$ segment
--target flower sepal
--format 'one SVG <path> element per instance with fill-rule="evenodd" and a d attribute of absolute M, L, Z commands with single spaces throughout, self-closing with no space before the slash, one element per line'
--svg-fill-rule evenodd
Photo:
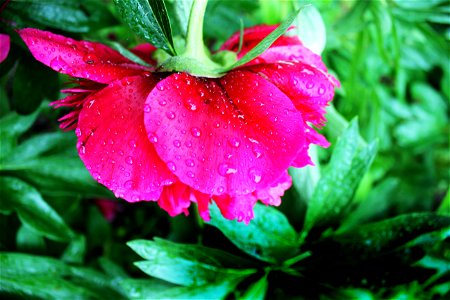
<path fill-rule="evenodd" d="M 165 61 L 157 68 L 156 72 L 182 72 L 187 73 L 194 76 L 212 78 L 218 78 L 224 75 L 222 66 L 216 63 L 211 60 L 203 61 L 187 56 L 175 56 L 169 58 Z"/>

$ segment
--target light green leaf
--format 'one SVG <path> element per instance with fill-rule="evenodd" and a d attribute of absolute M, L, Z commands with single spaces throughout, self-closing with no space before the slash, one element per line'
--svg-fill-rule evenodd
<path fill-rule="evenodd" d="M 264 300 L 267 292 L 268 287 L 268 283 L 267 276 L 263 276 L 261 279 L 251 285 L 241 297 L 238 298 L 241 300 Z"/>
<path fill-rule="evenodd" d="M 14 208 L 17 212 L 21 221 L 41 234 L 51 239 L 63 241 L 69 241 L 74 235 L 74 234 L 59 215 L 43 200 L 40 194 L 36 189 L 24 182 L 16 178 L 4 176 L 0 178 L 0 189 L 3 195 L 2 202 L 5 202 L 7 207 Z"/>
<path fill-rule="evenodd" d="M 312 227 L 319 224 L 323 226 L 329 224 L 339 219 L 345 214 L 349 204 L 350 204 L 355 191 L 374 158 L 376 153 L 376 143 L 360 146 L 360 139 L 356 120 L 355 119 L 337 142 L 330 161 L 321 178 L 318 183 L 308 207 L 302 237 L 303 239 Z"/>
<path fill-rule="evenodd" d="M 181 245 L 157 239 L 156 241 L 138 240 L 132 241 L 127 244 L 141 256 L 147 260 L 134 263 L 136 266 L 149 275 L 165 280 L 169 282 L 186 286 L 199 286 L 218 281 L 227 280 L 235 278 L 244 278 L 256 271 L 252 269 L 235 269 L 224 267 L 220 260 L 222 253 L 200 246 L 190 245 Z M 224 258 L 229 254 L 223 253 Z"/>
<path fill-rule="evenodd" d="M 324 49 L 326 44 L 326 30 L 325 25 L 320 13 L 314 5 L 306 5 L 301 11 L 293 24 L 296 26 L 295 30 L 300 39 L 305 46 L 313 52 L 320 55 Z"/>
<path fill-rule="evenodd" d="M 193 0 L 175 0 L 174 3 L 175 16 L 180 28 L 183 35 L 185 36 L 187 32 L 189 18 L 191 9 L 193 2 Z"/>
<path fill-rule="evenodd" d="M 298 246 L 296 232 L 282 213 L 275 209 L 261 204 L 256 204 L 254 208 L 254 218 L 248 225 L 234 221 L 226 220 L 215 205 L 210 207 L 211 215 L 211 221 L 209 224 L 216 227 L 239 248 L 246 253 L 263 261 L 274 263 L 283 261 L 294 255 Z"/>

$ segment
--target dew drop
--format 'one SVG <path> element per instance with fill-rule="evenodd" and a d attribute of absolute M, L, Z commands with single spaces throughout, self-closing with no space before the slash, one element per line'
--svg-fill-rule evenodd
<path fill-rule="evenodd" d="M 193 127 L 192 126 L 191 131 L 192 136 L 196 137 L 200 137 L 201 136 L 201 132 L 199 128 L 195 127 Z"/>
<path fill-rule="evenodd" d="M 323 85 L 321 85 L 318 90 L 319 95 L 323 95 L 325 93 L 325 89 Z"/>
<path fill-rule="evenodd" d="M 126 161 L 127 164 L 132 165 L 133 164 L 133 160 L 131 156 L 128 156 L 125 161 Z"/>
<path fill-rule="evenodd" d="M 225 190 L 223 186 L 221 186 L 217 188 L 217 192 L 218 194 L 222 194 L 224 191 Z"/>
<path fill-rule="evenodd" d="M 313 88 L 314 87 L 314 83 L 310 82 L 309 81 L 306 85 L 306 88 L 309 89 Z"/>
<path fill-rule="evenodd" d="M 239 139 L 238 139 L 234 137 L 229 140 L 228 141 L 231 146 L 235 148 L 238 148 L 240 146 L 240 142 Z"/>
<path fill-rule="evenodd" d="M 257 183 L 261 182 L 262 176 L 262 172 L 258 169 L 253 167 L 249 169 L 248 174 L 249 178 L 255 183 Z"/>
<path fill-rule="evenodd" d="M 173 120 L 175 117 L 175 113 L 171 111 L 167 112 L 166 111 L 166 115 L 168 119 Z"/>
<path fill-rule="evenodd" d="M 194 161 L 190 159 L 187 159 L 185 162 L 186 166 L 190 167 L 194 167 L 195 165 Z"/>
<path fill-rule="evenodd" d="M 185 174 L 190 178 L 194 178 L 195 176 L 195 174 L 193 172 L 189 171 Z"/>
<path fill-rule="evenodd" d="M 129 146 L 133 148 L 136 148 L 137 146 L 136 141 L 135 140 L 131 140 L 129 143 Z"/>
<path fill-rule="evenodd" d="M 80 128 L 76 128 L 75 132 L 77 137 L 81 137 L 82 133 Z"/>
<path fill-rule="evenodd" d="M 147 104 L 145 104 L 144 109 L 145 114 L 146 113 L 150 113 L 151 111 L 151 106 Z"/>
<path fill-rule="evenodd" d="M 126 181 L 124 184 L 124 187 L 127 189 L 132 189 L 134 186 L 135 185 L 133 181 L 132 180 L 128 180 L 130 181 Z"/>
<path fill-rule="evenodd" d="M 88 54 L 83 57 L 84 62 L 90 65 L 94 65 L 97 59 L 96 55 L 92 54 Z"/>
<path fill-rule="evenodd" d="M 263 154 L 263 150 L 262 149 L 259 145 L 256 144 L 252 146 L 252 152 L 256 158 L 260 158 Z"/>
<path fill-rule="evenodd" d="M 162 85 L 157 85 L 157 89 L 160 91 L 163 91 L 164 90 L 164 86 Z"/>
<path fill-rule="evenodd" d="M 86 149 L 84 145 L 79 148 L 79 153 L 80 155 L 84 155 L 86 153 Z"/>
<path fill-rule="evenodd" d="M 158 138 L 155 133 L 150 133 L 148 136 L 149 140 L 153 143 L 157 143 L 158 142 Z"/>
<path fill-rule="evenodd" d="M 189 148 L 193 147 L 192 146 L 192 142 L 188 140 L 189 141 L 185 141 L 185 146 Z"/>
<path fill-rule="evenodd" d="M 167 103 L 168 102 L 163 99 L 162 99 L 158 102 L 161 106 L 165 106 Z"/>
<path fill-rule="evenodd" d="M 167 166 L 169 169 L 170 170 L 173 172 L 177 171 L 176 170 L 176 166 L 174 162 L 170 161 L 167 163 Z"/>
<path fill-rule="evenodd" d="M 221 176 L 225 176 L 224 177 L 228 175 L 237 173 L 237 169 L 236 169 L 230 165 L 226 163 L 221 163 L 218 168 L 218 171 Z"/>
<path fill-rule="evenodd" d="M 174 140 L 173 143 L 173 144 L 176 148 L 180 148 L 181 144 L 182 143 L 178 140 Z"/>

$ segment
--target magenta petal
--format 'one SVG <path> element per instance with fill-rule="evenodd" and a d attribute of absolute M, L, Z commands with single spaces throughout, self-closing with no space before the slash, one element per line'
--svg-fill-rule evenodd
<path fill-rule="evenodd" d="M 4 34 L 0 34 L 0 63 L 4 61 L 8 55 L 8 54 L 10 50 L 10 39 L 9 35 Z"/>
<path fill-rule="evenodd" d="M 80 157 L 93 177 L 110 189 L 118 196 L 130 201 L 147 200 L 157 200 L 161 194 L 163 185 L 168 185 L 177 180 L 157 155 L 152 144 L 148 140 L 143 121 L 144 107 L 144 102 L 149 92 L 157 81 L 151 77 L 143 77 L 135 76 L 112 82 L 109 86 L 87 98 L 80 113 L 76 133 L 78 137 L 78 149 Z"/>
<path fill-rule="evenodd" d="M 219 208 L 223 216 L 227 219 L 232 220 L 237 219 L 238 222 L 243 222 L 247 225 L 254 217 L 253 208 L 257 201 L 257 198 L 252 194 L 246 194 L 248 195 L 236 196 L 223 195 L 221 196 L 214 196 L 213 200 Z"/>
<path fill-rule="evenodd" d="M 159 206 L 168 212 L 172 217 L 184 212 L 187 216 L 188 212 L 187 210 L 190 205 L 190 188 L 184 184 L 179 182 L 177 182 L 170 185 L 164 186 L 163 191 L 158 201 Z"/>
<path fill-rule="evenodd" d="M 158 154 L 164 160 L 171 171 L 184 183 L 205 194 L 214 195 L 227 194 L 231 196 L 248 194 L 257 189 L 264 188 L 280 177 L 294 159 L 299 148 L 304 142 L 304 129 L 301 115 L 284 93 L 262 77 L 248 72 L 234 71 L 219 79 L 208 79 L 196 78 L 183 73 L 172 75 L 157 84 L 148 97 L 146 102 L 145 127 Z"/>
<path fill-rule="evenodd" d="M 286 94 L 301 113 L 304 121 L 309 122 L 316 126 L 320 127 L 325 121 L 325 108 L 332 99 L 334 95 L 334 85 L 325 72 L 310 65 L 298 62 L 299 63 L 285 63 L 258 65 L 248 67 L 248 69 L 266 78 Z"/>
<path fill-rule="evenodd" d="M 27 28 L 18 31 L 25 43 L 28 47 L 35 58 L 56 71 L 75 77 L 89 79 L 101 83 L 108 83 L 116 79 L 139 74 L 149 69 L 133 62 L 123 56 L 116 51 L 100 43 L 84 41 L 77 41 L 63 36 L 40 30 L 31 28 Z"/>
<path fill-rule="evenodd" d="M 284 172 L 280 178 L 265 189 L 255 191 L 254 194 L 257 199 L 261 200 L 264 204 L 268 205 L 279 206 L 281 203 L 281 196 L 283 196 L 286 190 L 290 188 L 292 184 L 292 180 L 288 173 Z"/>

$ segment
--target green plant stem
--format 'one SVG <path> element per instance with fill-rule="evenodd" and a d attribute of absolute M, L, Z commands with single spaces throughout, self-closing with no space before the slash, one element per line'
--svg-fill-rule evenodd
<path fill-rule="evenodd" d="M 187 39 L 186 50 L 183 55 L 195 58 L 202 61 L 205 60 L 210 60 L 205 50 L 203 39 L 203 21 L 205 12 L 208 0 L 195 0 L 193 3 L 190 14 L 187 32 Z"/>

